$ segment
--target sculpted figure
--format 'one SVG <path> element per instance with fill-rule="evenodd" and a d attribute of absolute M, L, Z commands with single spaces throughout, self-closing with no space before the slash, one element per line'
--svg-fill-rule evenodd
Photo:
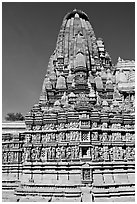
<path fill-rule="evenodd" d="M 108 141 L 107 133 L 103 133 L 103 141 Z"/>
<path fill-rule="evenodd" d="M 93 140 L 98 140 L 98 132 L 93 132 L 92 136 Z"/>
<path fill-rule="evenodd" d="M 13 152 L 8 152 L 8 162 L 11 163 L 13 162 Z"/>
<path fill-rule="evenodd" d="M 119 152 L 120 150 L 120 160 L 123 160 L 123 155 L 124 157 L 123 152 L 123 148 L 121 146 Z"/>
<path fill-rule="evenodd" d="M 93 122 L 92 127 L 93 128 L 97 128 L 97 122 Z"/>
<path fill-rule="evenodd" d="M 93 75 L 92 76 L 91 71 L 89 71 L 89 75 L 88 80 L 90 84 L 94 84 L 95 82 Z"/>
<path fill-rule="evenodd" d="M 95 147 L 95 160 L 99 160 L 99 156 L 98 147 Z"/>
<path fill-rule="evenodd" d="M 47 149 L 46 148 L 42 148 L 41 153 L 41 160 L 43 161 L 47 161 Z"/>
<path fill-rule="evenodd" d="M 98 89 L 103 89 L 103 83 L 101 78 L 97 72 L 97 76 L 95 78 L 95 82 L 97 90 Z"/>
<path fill-rule="evenodd" d="M 64 105 L 68 102 L 68 98 L 66 94 L 66 92 L 64 92 L 63 96 L 61 98 L 61 104 Z"/>
<path fill-rule="evenodd" d="M 121 96 L 119 92 L 119 91 L 116 86 L 114 86 L 114 90 L 113 97 L 114 100 L 120 98 L 121 98 Z"/>
<path fill-rule="evenodd" d="M 113 152 L 113 148 L 110 148 L 109 152 L 110 156 L 110 161 L 113 161 L 114 159 Z"/>
<path fill-rule="evenodd" d="M 4 152 L 2 155 L 2 163 L 8 162 L 7 161 L 7 152 Z"/>
<path fill-rule="evenodd" d="M 90 180 L 90 170 L 86 170 L 88 169 L 84 170 L 84 180 Z"/>
<path fill-rule="evenodd" d="M 75 148 L 75 158 L 79 158 L 79 147 L 77 145 Z"/>
<path fill-rule="evenodd" d="M 49 147 L 48 150 L 48 159 L 52 159 L 52 147 Z"/>
<path fill-rule="evenodd" d="M 27 143 L 31 142 L 31 136 L 32 135 L 28 134 L 26 136 L 26 141 Z"/>
<path fill-rule="evenodd" d="M 66 155 L 67 159 L 70 159 L 71 157 L 71 147 L 67 147 Z"/>
<path fill-rule="evenodd" d="M 31 160 L 36 160 L 37 158 L 36 149 L 32 149 L 31 152 Z"/>
<path fill-rule="evenodd" d="M 52 147 L 52 159 L 55 159 L 56 154 L 56 150 L 55 147 Z"/>
<path fill-rule="evenodd" d="M 108 147 L 104 147 L 103 150 L 104 154 L 103 155 L 105 161 L 108 160 L 109 160 L 108 149 Z"/>
<path fill-rule="evenodd" d="M 134 146 L 131 150 L 131 159 L 135 161 L 135 149 Z"/>
<path fill-rule="evenodd" d="M 72 154 L 71 155 L 73 160 L 75 157 L 75 147 L 72 147 Z"/>
<path fill-rule="evenodd" d="M 61 153 L 59 146 L 56 150 L 56 158 L 59 159 L 60 159 Z"/>
<path fill-rule="evenodd" d="M 65 155 L 66 157 L 65 152 L 66 152 L 65 147 L 62 146 L 61 149 L 61 159 L 65 159 Z"/>

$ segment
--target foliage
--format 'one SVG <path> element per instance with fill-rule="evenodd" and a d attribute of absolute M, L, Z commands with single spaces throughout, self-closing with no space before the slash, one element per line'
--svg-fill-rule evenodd
<path fill-rule="evenodd" d="M 21 121 L 25 120 L 24 116 L 19 112 L 20 113 L 7 113 L 6 117 L 5 118 L 6 121 Z"/>

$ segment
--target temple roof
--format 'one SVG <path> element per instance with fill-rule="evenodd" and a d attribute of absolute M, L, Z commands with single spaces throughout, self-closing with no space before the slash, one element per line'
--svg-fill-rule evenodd
<path fill-rule="evenodd" d="M 78 17 L 85 19 L 85 20 L 89 20 L 89 19 L 86 13 L 80 10 L 76 9 L 74 9 L 74 10 L 66 14 L 66 17 L 65 15 L 64 19 L 68 19 L 67 20 L 73 17 L 74 18 L 76 14 L 80 16 Z"/>

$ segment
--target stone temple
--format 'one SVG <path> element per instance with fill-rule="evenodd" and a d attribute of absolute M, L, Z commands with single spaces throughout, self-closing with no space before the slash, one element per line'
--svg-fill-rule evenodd
<path fill-rule="evenodd" d="M 57 40 L 56 47 L 50 58 L 38 104 L 34 105 L 25 118 L 26 130 L 18 135 L 3 135 L 3 201 L 6 201 L 5 195 L 11 197 L 10 201 L 27 202 L 35 201 L 36 202 L 66 202 L 87 202 L 108 201 L 112 202 L 131 201 L 135 201 L 135 95 L 135 61 L 124 60 L 119 57 L 116 65 L 112 64 L 111 58 L 105 47 L 104 42 L 102 38 L 96 38 L 93 28 L 89 21 L 88 16 L 82 11 L 75 9 L 64 17 Z"/>

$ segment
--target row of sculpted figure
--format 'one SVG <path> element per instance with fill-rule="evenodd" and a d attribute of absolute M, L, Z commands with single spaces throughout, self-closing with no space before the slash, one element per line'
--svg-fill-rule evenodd
<path fill-rule="evenodd" d="M 60 147 L 46 147 L 40 148 L 42 147 L 36 147 L 32 149 L 30 148 L 26 148 L 24 151 L 23 157 L 23 161 L 47 161 L 52 159 L 55 160 L 77 159 L 79 158 L 79 147 L 77 146 L 73 146 L 65 147 L 67 146 L 62 146 Z M 129 160 L 135 160 L 135 147 L 129 146 L 126 147 L 126 148 L 119 146 L 115 146 L 110 148 L 107 146 L 100 147 L 98 146 L 94 146 L 91 150 L 91 159 L 94 161 L 106 161 Z M 17 155 L 20 153 L 18 152 L 14 152 L 4 151 L 2 155 L 2 162 L 5 163 L 17 163 L 19 159 L 22 160 L 22 155 Z"/>
<path fill-rule="evenodd" d="M 41 130 L 45 131 L 46 130 L 55 130 L 68 129 L 72 129 L 82 127 L 80 126 L 87 128 L 87 127 L 90 128 L 106 128 L 119 129 L 123 128 L 124 129 L 131 129 L 135 127 L 135 125 L 133 124 L 122 124 L 118 123 L 108 124 L 107 122 L 99 123 L 101 122 L 96 123 L 98 122 L 92 122 L 92 123 L 89 121 L 81 121 L 81 125 L 79 122 L 63 123 L 60 123 L 57 125 L 50 123 L 51 124 L 47 124 L 43 126 L 34 125 L 32 126 L 27 126 L 27 130 L 31 130 L 36 131 Z"/>
<path fill-rule="evenodd" d="M 50 142 L 55 141 L 59 142 L 64 141 L 79 141 L 80 139 L 80 132 L 76 131 L 70 131 L 66 133 L 65 132 L 61 132 L 57 134 L 53 133 L 48 133 L 44 135 L 43 133 L 42 137 L 42 142 Z"/>
<path fill-rule="evenodd" d="M 22 155 L 21 154 L 19 155 L 18 156 L 19 152 L 17 151 L 3 151 L 2 156 L 2 163 L 17 163 L 20 158 L 20 162 L 21 160 Z"/>
<path fill-rule="evenodd" d="M 134 142 L 135 140 L 135 134 L 133 133 L 125 132 L 127 133 L 123 132 L 125 133 L 117 132 L 113 132 L 110 134 L 109 132 L 109 134 L 106 132 L 102 132 L 104 133 L 100 134 L 97 132 L 93 132 L 91 135 L 91 139 L 92 141 L 96 140 L 94 141 L 108 142 L 119 141 Z"/>
<path fill-rule="evenodd" d="M 28 134 L 27 133 L 26 138 L 25 142 L 28 143 L 39 143 L 54 142 L 69 141 L 79 141 L 80 139 L 80 132 L 78 131 L 70 131 L 68 132 L 64 132 L 54 133 L 54 132 L 43 134 L 44 133 L 39 134 L 41 133 L 33 134 Z"/>
<path fill-rule="evenodd" d="M 27 148 L 24 150 L 24 154 L 23 157 L 24 161 L 42 161 L 55 160 L 59 160 L 74 159 L 78 159 L 79 157 L 79 147 L 77 146 L 68 146 L 70 147 L 63 146 L 60 146 L 56 147 L 42 147 L 44 148 L 37 147 L 30 149 L 32 148 Z"/>
<path fill-rule="evenodd" d="M 66 132 L 61 132 L 57 133 L 51 132 L 53 133 L 39 134 L 41 133 L 33 134 L 27 134 L 26 137 L 26 143 L 33 143 L 33 144 L 42 142 L 43 144 L 49 142 L 60 142 L 67 141 L 72 142 L 70 141 L 75 141 L 79 142 L 80 140 L 85 141 L 92 141 L 109 142 L 114 142 L 112 141 L 122 142 L 126 141 L 127 142 L 134 142 L 135 140 L 135 133 L 133 132 L 110 132 L 112 133 L 104 132 L 100 133 L 97 131 L 91 133 L 86 131 L 81 133 L 78 131 L 70 131 Z"/>
<path fill-rule="evenodd" d="M 8 143 L 2 144 L 2 149 L 5 150 L 10 150 L 14 148 L 14 149 L 18 149 L 19 147 L 19 143 L 13 143 L 15 142 L 12 143 L 8 141 L 6 142 Z"/>
<path fill-rule="evenodd" d="M 65 123 L 61 122 L 59 124 L 49 123 L 42 126 L 38 125 L 32 125 L 34 126 L 27 125 L 27 129 L 30 130 L 31 130 L 31 129 L 35 131 L 38 130 L 50 130 L 63 129 L 67 128 L 71 129 L 75 128 L 79 128 L 79 122 L 75 121 L 69 123 Z"/>
<path fill-rule="evenodd" d="M 133 160 L 134 162 L 135 158 L 135 147 L 129 147 L 129 146 L 125 148 L 119 146 L 115 146 L 110 148 L 107 146 L 100 147 L 98 146 L 94 146 L 91 151 L 92 151 L 92 160 L 95 161 L 109 161 L 126 160 Z"/>

